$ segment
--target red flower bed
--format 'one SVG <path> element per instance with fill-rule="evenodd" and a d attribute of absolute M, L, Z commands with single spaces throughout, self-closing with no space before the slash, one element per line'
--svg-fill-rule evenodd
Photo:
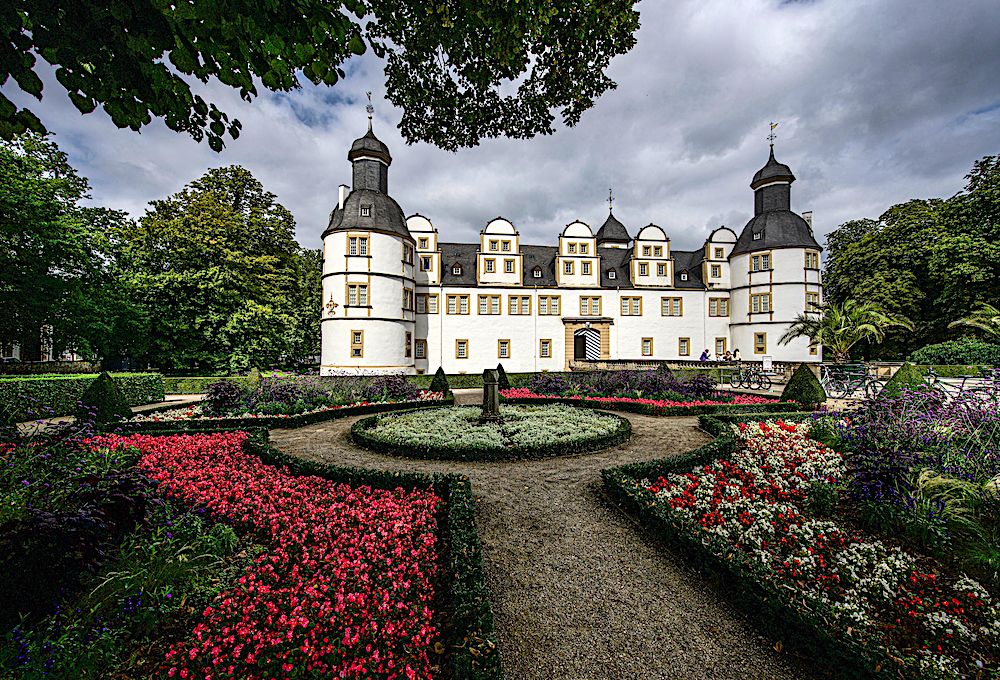
<path fill-rule="evenodd" d="M 235 525 L 255 532 L 274 546 L 238 584 L 204 612 L 207 621 L 196 628 L 191 639 L 170 648 L 166 666 L 170 677 L 259 679 L 313 677 L 409 679 L 431 677 L 427 650 L 436 631 L 431 622 L 432 580 L 436 571 L 436 525 L 433 513 L 439 499 L 428 491 L 387 491 L 340 485 L 315 477 L 295 477 L 242 451 L 245 432 L 165 436 L 102 437 L 101 443 L 141 449 L 140 468 L 162 483 L 165 495 L 210 508 L 212 512 L 232 519 Z"/>

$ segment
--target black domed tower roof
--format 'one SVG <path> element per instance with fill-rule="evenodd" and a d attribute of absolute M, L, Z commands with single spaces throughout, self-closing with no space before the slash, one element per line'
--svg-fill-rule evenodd
<path fill-rule="evenodd" d="M 373 157 L 384 162 L 388 165 L 392 162 L 388 147 L 375 136 L 370 124 L 368 132 L 362 137 L 354 141 L 348 156 L 348 160 L 352 162 L 363 156 Z"/>
<path fill-rule="evenodd" d="M 603 225 L 601 226 L 596 235 L 596 242 L 599 247 L 606 242 L 622 243 L 627 244 L 632 240 L 623 224 L 618 221 L 609 210 L 609 216 Z"/>
<path fill-rule="evenodd" d="M 755 215 L 744 228 L 729 257 L 749 252 L 789 247 L 806 247 L 821 250 L 808 223 L 802 217 L 790 211 L 790 184 L 796 180 L 789 167 L 776 161 L 772 145 L 768 163 L 756 173 L 750 185 L 755 194 Z"/>

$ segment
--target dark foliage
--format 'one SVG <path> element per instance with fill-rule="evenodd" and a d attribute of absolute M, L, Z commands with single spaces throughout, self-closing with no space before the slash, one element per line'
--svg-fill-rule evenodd
<path fill-rule="evenodd" d="M 890 379 L 883 388 L 880 393 L 880 397 L 885 398 L 892 398 L 897 397 L 905 390 L 916 391 L 928 389 L 928 385 L 921 370 L 908 363 L 904 363 Z"/>
<path fill-rule="evenodd" d="M 954 340 L 922 347 L 911 354 L 908 360 L 914 364 L 927 365 L 988 365 L 1000 368 L 1000 345 L 988 342 L 969 339 Z"/>
<path fill-rule="evenodd" d="M 222 379 L 209 385 L 201 403 L 206 411 L 214 415 L 219 415 L 237 410 L 245 404 L 244 392 L 234 380 Z"/>
<path fill-rule="evenodd" d="M 802 362 L 792 376 L 782 392 L 781 399 L 785 401 L 793 401 L 811 407 L 826 401 L 826 393 L 817 377 L 808 364 Z"/>
<path fill-rule="evenodd" d="M 505 390 L 510 388 L 510 383 L 507 374 L 500 362 L 497 367 L 498 375 L 498 389 Z"/>
<path fill-rule="evenodd" d="M 443 367 L 439 367 L 435 373 L 430 385 L 429 390 L 432 392 L 441 392 L 446 394 L 449 390 L 449 384 L 445 373 Z"/>
<path fill-rule="evenodd" d="M 637 370 L 615 371 L 597 371 L 566 374 L 537 374 L 528 382 L 528 387 L 537 394 L 568 396 L 574 395 L 638 397 L 683 401 L 700 400 L 710 398 L 722 400 L 732 399 L 732 395 L 717 392 L 717 383 L 712 377 L 702 374 L 696 374 L 686 381 L 679 380 L 668 370 L 658 370 L 653 371 Z"/>
<path fill-rule="evenodd" d="M 76 418 L 82 421 L 101 423 L 109 423 L 131 418 L 132 412 L 125 398 L 115 382 L 107 372 L 102 372 L 88 388 L 81 397 L 79 405 L 75 412 Z"/>

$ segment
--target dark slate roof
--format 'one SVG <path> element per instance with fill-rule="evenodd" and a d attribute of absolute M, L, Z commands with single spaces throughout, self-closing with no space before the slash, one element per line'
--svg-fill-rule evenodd
<path fill-rule="evenodd" d="M 678 289 L 706 289 L 702 279 L 702 265 L 704 258 L 704 250 L 686 251 L 671 250 L 671 255 L 674 262 L 674 287 Z M 685 270 L 689 275 L 687 281 L 682 281 L 680 274 Z"/>
<path fill-rule="evenodd" d="M 613 215 L 609 210 L 609 215 L 605 223 L 601 226 L 596 235 L 596 241 L 599 246 L 606 241 L 628 243 L 631 239 L 626 229 Z"/>
<path fill-rule="evenodd" d="M 348 156 L 348 161 L 353 161 L 360 156 L 372 156 L 381 159 L 387 163 L 391 163 L 391 158 L 388 147 L 375 137 L 370 125 L 369 130 L 364 136 L 354 141 Z"/>
<path fill-rule="evenodd" d="M 522 255 L 522 285 L 527 286 L 556 286 L 555 267 L 555 259 L 558 253 L 558 247 L 552 246 L 540 246 L 522 245 L 519 250 Z M 537 267 L 541 267 L 542 274 L 541 278 L 535 278 L 532 272 Z"/>
<path fill-rule="evenodd" d="M 601 275 L 600 286 L 606 288 L 631 288 L 629 260 L 631 256 L 631 250 L 623 248 L 606 248 L 598 247 L 598 253 L 601 258 Z M 608 271 L 613 268 L 616 272 L 616 278 L 611 280 L 608 276 Z"/>
<path fill-rule="evenodd" d="M 787 247 L 806 247 L 821 250 L 808 224 L 802 217 L 788 210 L 772 210 L 760 214 L 751 219 L 744 228 L 731 252 L 730 257 L 747 252 Z M 761 238 L 754 240 L 752 235 L 763 231 Z"/>
<path fill-rule="evenodd" d="M 322 236 L 334 231 L 351 229 L 366 230 L 376 230 L 399 234 L 412 240 L 406 224 L 403 212 L 398 204 L 389 196 L 377 191 L 366 189 L 360 189 L 351 192 L 346 199 L 342 211 L 338 206 L 331 214 L 328 226 Z M 368 217 L 361 215 L 361 206 L 368 206 L 372 208 Z"/>
<path fill-rule="evenodd" d="M 795 177 L 788 166 L 777 162 L 774 155 L 773 147 L 772 145 L 769 159 L 766 165 L 756 173 L 751 183 L 751 188 L 755 190 L 762 184 L 778 180 L 787 180 L 789 183 L 794 181 Z"/>
<path fill-rule="evenodd" d="M 439 249 L 442 255 L 442 285 L 477 286 L 477 281 L 476 269 L 477 261 L 478 244 L 443 243 L 439 243 Z M 460 264 L 462 271 L 461 276 L 456 276 L 452 273 L 455 264 Z"/>

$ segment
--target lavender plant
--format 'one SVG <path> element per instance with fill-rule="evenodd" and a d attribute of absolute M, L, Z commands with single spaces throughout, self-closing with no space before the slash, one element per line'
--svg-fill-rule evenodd
<path fill-rule="evenodd" d="M 534 393 L 566 396 L 575 395 L 641 397 L 682 401 L 702 400 L 707 398 L 725 399 L 726 393 L 717 391 L 717 382 L 707 375 L 697 374 L 684 382 L 668 371 L 627 370 L 623 371 L 598 371 L 574 373 L 563 375 L 542 373 L 534 376 L 527 385 Z"/>

